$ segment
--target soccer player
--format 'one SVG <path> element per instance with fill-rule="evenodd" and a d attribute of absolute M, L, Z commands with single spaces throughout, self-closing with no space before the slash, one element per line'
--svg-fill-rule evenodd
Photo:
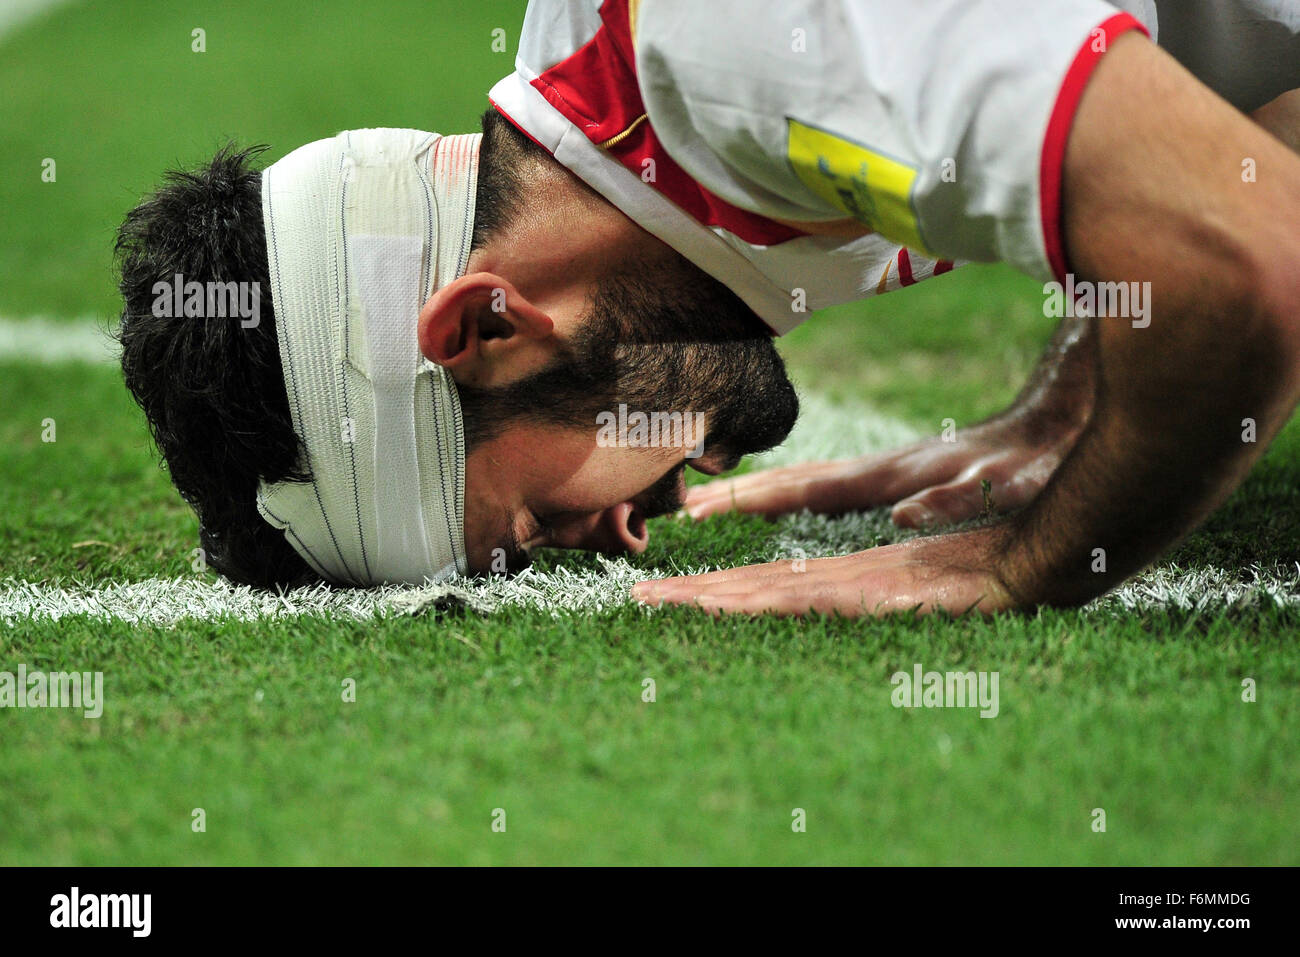
<path fill-rule="evenodd" d="M 1300 292 L 1300 162 L 1282 143 L 1296 143 L 1295 100 L 1283 95 L 1300 85 L 1300 3 L 1254 0 L 1165 3 L 1088 0 L 755 3 L 676 0 L 570 3 L 533 0 L 527 16 L 515 73 L 491 91 L 495 106 L 606 199 L 742 296 L 778 335 L 801 321 L 809 308 L 883 292 L 943 273 L 960 260 L 1002 261 L 1068 289 L 1102 283 L 1150 289 L 1150 315 L 1069 319 L 1012 409 L 947 443 L 929 442 L 891 455 L 792 467 L 694 489 L 687 506 L 697 518 L 734 507 L 771 515 L 804 507 L 831 512 L 893 503 L 900 525 L 938 524 L 977 515 L 986 478 L 1000 506 L 1027 506 L 1012 518 L 987 527 L 795 566 L 787 562 L 643 584 L 636 591 L 644 601 L 691 602 L 716 611 L 869 613 L 908 608 L 990 609 L 1087 600 L 1139 568 L 1224 500 L 1298 400 L 1296 295 Z M 1240 112 L 1255 110 L 1282 139 L 1268 135 Z M 1258 430 L 1242 441 L 1247 418 Z"/>
<path fill-rule="evenodd" d="M 973 260 L 1002 261 L 1072 291 L 1109 284 L 1150 283 L 1142 314 L 1067 320 L 1012 410 L 957 437 L 866 460 L 802 466 L 701 487 L 686 502 L 697 518 L 734 506 L 770 514 L 807 507 L 830 512 L 897 502 L 899 524 L 936 524 L 973 515 L 980 479 L 991 479 L 997 504 L 1025 508 L 993 525 L 805 564 L 780 563 L 638 585 L 641 600 L 695 603 L 714 611 L 879 613 L 911 609 L 985 610 L 1083 602 L 1133 573 L 1215 507 L 1240 480 L 1300 399 L 1296 307 L 1300 289 L 1300 160 L 1292 151 L 1300 60 L 1297 5 L 1259 0 L 1175 4 L 1078 0 L 754 3 L 671 0 L 541 0 L 529 6 L 515 72 L 493 88 L 480 152 L 457 159 L 435 137 L 364 131 L 305 147 L 256 176 L 244 155 L 224 155 L 200 176 L 180 179 L 133 213 L 122 233 L 124 367 L 182 492 L 198 511 L 214 565 L 232 577 L 267 585 L 310 575 L 363 584 L 517 565 L 535 545 L 641 550 L 646 518 L 678 503 L 684 466 L 712 473 L 786 435 L 794 398 L 766 335 L 790 330 L 812 309 L 900 288 Z M 204 280 L 262 276 L 271 292 L 260 331 L 162 322 L 147 314 L 148 289 L 180 271 Z M 704 413 L 703 455 L 681 447 L 608 447 L 596 438 L 592 416 L 618 408 Z M 397 355 L 403 376 L 384 381 L 376 358 L 393 337 L 418 343 L 426 368 Z M 357 238 L 356 217 L 374 220 L 396 247 Z M 388 287 L 424 306 L 386 318 Z M 214 228 L 198 237 L 181 226 L 197 213 Z M 1243 419 L 1252 420 L 1257 442 L 1242 441 Z M 413 206 L 441 212 L 409 222 Z M 366 410 L 356 429 L 349 402 Z"/>

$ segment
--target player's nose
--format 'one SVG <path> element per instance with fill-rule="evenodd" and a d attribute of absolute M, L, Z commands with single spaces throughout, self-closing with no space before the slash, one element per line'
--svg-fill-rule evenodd
<path fill-rule="evenodd" d="M 647 547 L 648 539 L 647 523 L 642 509 L 633 502 L 624 502 L 599 512 L 552 524 L 553 530 L 549 544 L 555 547 L 580 549 L 612 554 L 629 552 L 640 555 Z"/>

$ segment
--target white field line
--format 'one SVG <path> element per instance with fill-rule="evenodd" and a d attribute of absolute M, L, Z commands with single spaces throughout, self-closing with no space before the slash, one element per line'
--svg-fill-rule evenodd
<path fill-rule="evenodd" d="M 510 579 L 495 577 L 428 586 L 388 586 L 372 589 L 299 588 L 280 595 L 204 578 L 153 579 L 92 585 L 31 583 L 12 579 L 0 580 L 0 621 L 63 617 L 78 614 L 166 624 L 190 617 L 230 616 L 242 619 L 313 614 L 367 618 L 393 613 L 415 612 L 447 604 L 463 605 L 487 613 L 509 605 L 555 612 L 592 611 L 628 604 L 630 585 L 645 578 L 710 570 L 706 568 L 638 569 L 622 558 L 599 559 L 599 569 L 558 569 L 547 574 L 531 568 Z M 783 446 L 759 458 L 757 464 L 777 465 L 817 456 L 831 457 L 896 445 L 916 438 L 917 433 L 906 425 L 863 408 L 834 405 L 815 397 L 805 397 L 799 424 Z M 886 536 L 890 541 L 906 536 L 889 523 L 887 510 L 835 518 L 806 514 L 780 519 L 769 558 L 814 557 L 847 551 Z"/>
<path fill-rule="evenodd" d="M 0 41 L 23 24 L 45 12 L 59 6 L 66 5 L 70 0 L 1 0 L 0 5 Z"/>
<path fill-rule="evenodd" d="M 0 318 L 0 361 L 9 360 L 48 363 L 77 362 L 97 364 L 109 364 L 117 362 L 120 352 L 119 344 L 109 336 L 103 327 L 93 320 L 59 321 L 36 317 L 24 319 Z"/>
<path fill-rule="evenodd" d="M 623 558 L 601 559 L 596 569 L 560 569 L 547 573 L 530 569 L 510 579 L 465 580 L 434 586 L 389 586 L 372 589 L 301 588 L 280 595 L 197 577 L 94 584 L 49 584 L 0 579 L 0 623 L 78 615 L 167 624 L 190 618 L 228 616 L 243 620 L 311 614 L 365 619 L 393 614 L 415 613 L 447 604 L 464 605 L 486 614 L 508 606 L 544 610 L 556 615 L 595 611 L 630 604 L 629 587 L 644 578 L 709 570 L 704 568 L 637 569 Z M 1160 564 L 1091 605 L 1092 610 L 1114 614 L 1155 607 L 1210 608 L 1259 603 L 1300 605 L 1300 565 L 1234 570 L 1205 567 L 1186 569 Z M 804 397 L 800 421 L 785 444 L 756 460 L 758 466 L 840 457 L 893 447 L 917 438 L 915 429 L 864 406 L 837 404 L 812 394 Z M 842 554 L 876 542 L 898 541 L 910 536 L 891 525 L 886 509 L 832 518 L 805 513 L 778 519 L 768 559 Z M 31 359 L 35 351 L 47 361 L 87 361 L 97 336 L 86 323 L 78 326 L 29 320 L 18 323 L 0 321 L 0 356 L 6 344 L 20 341 L 15 328 L 28 329 L 27 346 L 11 346 L 10 354 Z"/>

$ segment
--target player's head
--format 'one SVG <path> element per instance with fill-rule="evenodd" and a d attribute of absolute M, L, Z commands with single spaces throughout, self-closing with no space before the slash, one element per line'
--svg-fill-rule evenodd
<path fill-rule="evenodd" d="M 120 330 L 125 381 L 142 408 L 177 488 L 197 512 L 208 562 L 234 580 L 265 586 L 325 578 L 361 584 L 519 567 L 532 547 L 550 545 L 612 551 L 643 549 L 646 519 L 678 507 L 684 466 L 715 472 L 782 439 L 793 425 L 798 403 L 764 326 L 733 294 L 600 200 L 493 112 L 486 115 L 482 140 L 403 131 L 356 131 L 302 148 L 261 173 L 254 166 L 259 150 L 224 149 L 198 171 L 169 174 L 165 186 L 129 213 L 118 237 L 124 307 Z"/>

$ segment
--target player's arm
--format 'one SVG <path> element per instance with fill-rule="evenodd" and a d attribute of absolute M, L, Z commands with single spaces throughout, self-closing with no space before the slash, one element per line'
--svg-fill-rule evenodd
<path fill-rule="evenodd" d="M 688 602 L 716 611 L 836 612 L 854 614 L 916 608 L 958 611 L 1085 601 L 1140 568 L 1218 505 L 1247 472 L 1300 399 L 1300 158 L 1200 84 L 1151 42 L 1130 33 L 1116 40 L 1088 83 L 1069 135 L 1064 168 L 1065 245 L 1080 280 L 1151 282 L 1151 322 L 1142 329 L 1123 318 L 1097 319 L 1094 411 L 1089 423 L 1038 499 L 1014 518 L 973 531 L 935 536 L 837 558 L 808 561 L 798 573 L 786 562 L 642 584 L 636 592 L 643 600 Z M 1243 441 L 1244 419 L 1253 420 L 1255 442 Z"/>
<path fill-rule="evenodd" d="M 1102 61 L 1086 90 L 1069 139 L 1064 170 L 1064 223 L 1073 269 L 1083 279 L 1151 283 L 1152 320 L 1146 329 L 1119 318 L 1097 320 L 1097 392 L 1092 420 L 1038 500 L 1011 524 L 1014 531 L 997 567 L 1009 590 L 1021 603 L 1078 601 L 1089 598 L 1141 567 L 1218 505 L 1244 476 L 1300 399 L 1300 159 L 1201 85 L 1169 56 L 1144 39 L 1126 34 Z M 1105 572 L 1095 572 L 1097 548 L 1105 550 Z"/>
<path fill-rule="evenodd" d="M 897 450 L 831 462 L 802 463 L 695 486 L 688 493 L 687 510 L 697 520 L 732 509 L 774 516 L 805 509 L 830 514 L 891 505 L 894 522 L 908 528 L 961 522 L 979 516 L 987 505 L 982 486 L 989 481 L 995 510 L 1008 512 L 1034 500 L 1091 418 L 1094 389 L 1096 336 L 1091 318 L 1063 318 L 1022 390 L 1007 409 L 980 423 L 959 430 L 952 442 L 931 438 Z M 1253 120 L 1296 152 L 1300 152 L 1300 92 L 1286 92 L 1250 115 Z"/>

